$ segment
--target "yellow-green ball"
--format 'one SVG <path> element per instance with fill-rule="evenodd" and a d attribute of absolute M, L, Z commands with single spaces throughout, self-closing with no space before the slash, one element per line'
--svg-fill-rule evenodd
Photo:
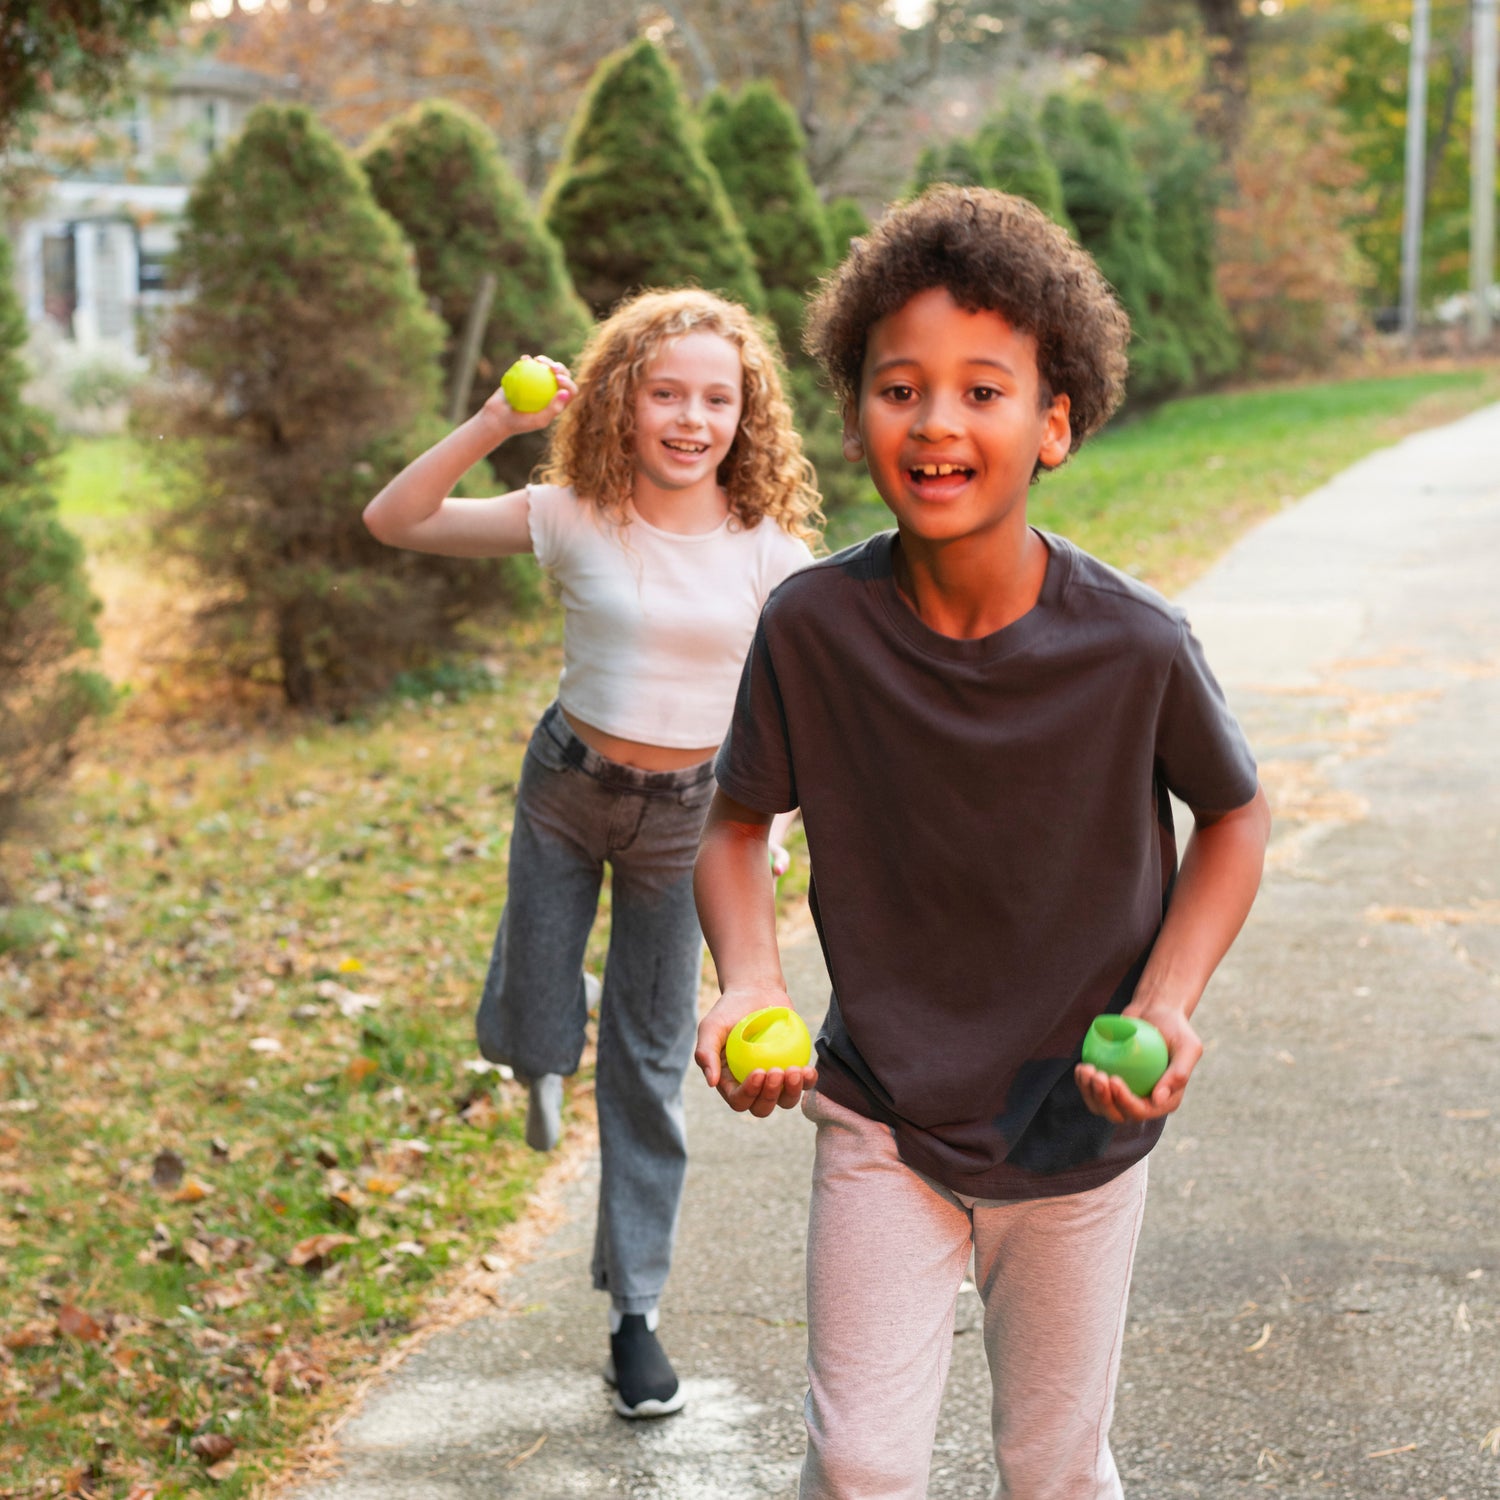
<path fill-rule="evenodd" d="M 785 1007 L 766 1007 L 745 1017 L 732 1029 L 725 1046 L 726 1061 L 736 1082 L 742 1082 L 757 1069 L 805 1067 L 811 1062 L 812 1042 L 807 1028 L 795 1011 Z"/>
<path fill-rule="evenodd" d="M 502 376 L 501 387 L 507 401 L 513 410 L 523 413 L 534 413 L 546 407 L 557 393 L 558 385 L 555 374 L 550 367 L 530 357 L 523 357 L 515 362 Z"/>

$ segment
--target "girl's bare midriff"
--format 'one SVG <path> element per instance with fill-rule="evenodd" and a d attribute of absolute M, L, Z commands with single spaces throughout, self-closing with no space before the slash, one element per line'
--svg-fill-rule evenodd
<path fill-rule="evenodd" d="M 590 748 L 611 761 L 648 771 L 672 771 L 699 764 L 715 757 L 718 745 L 687 749 L 646 744 L 613 736 L 579 719 L 564 709 L 562 714 L 572 729 Z"/>

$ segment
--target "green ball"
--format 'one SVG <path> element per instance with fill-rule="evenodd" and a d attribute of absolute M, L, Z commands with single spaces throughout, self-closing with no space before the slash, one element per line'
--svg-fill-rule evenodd
<path fill-rule="evenodd" d="M 1082 1061 L 1105 1073 L 1121 1077 L 1136 1096 L 1148 1097 L 1168 1066 L 1169 1054 L 1165 1041 L 1158 1029 L 1143 1019 L 1107 1013 L 1098 1017 L 1092 1022 L 1082 1047 Z"/>
<path fill-rule="evenodd" d="M 514 411 L 524 413 L 534 413 L 546 407 L 557 393 L 558 385 L 554 372 L 550 367 L 528 356 L 517 360 L 502 376 L 501 387 L 507 401 Z"/>

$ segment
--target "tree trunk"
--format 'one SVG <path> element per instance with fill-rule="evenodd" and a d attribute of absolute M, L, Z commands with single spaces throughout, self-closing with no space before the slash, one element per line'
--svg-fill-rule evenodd
<path fill-rule="evenodd" d="M 302 631 L 295 607 L 279 610 L 276 623 L 276 641 L 278 658 L 281 665 L 284 697 L 289 705 L 300 708 L 312 707 L 316 698 L 316 678 L 306 657 Z"/>
<path fill-rule="evenodd" d="M 1243 137 L 1247 121 L 1250 90 L 1250 63 L 1252 21 L 1239 0 L 1195 0 L 1210 44 L 1205 79 L 1211 107 L 1205 112 L 1204 125 L 1226 161 L 1234 155 Z"/>

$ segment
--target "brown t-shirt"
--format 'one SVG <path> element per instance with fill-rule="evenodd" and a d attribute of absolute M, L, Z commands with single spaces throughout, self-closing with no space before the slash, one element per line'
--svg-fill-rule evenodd
<path fill-rule="evenodd" d="M 1072 1078 L 1090 1019 L 1127 1004 L 1159 930 L 1177 866 L 1168 791 L 1199 813 L 1227 813 L 1255 796 L 1256 764 L 1182 612 L 1149 589 L 1050 534 L 1048 569 L 1036 607 L 1003 630 L 974 641 L 930 631 L 899 595 L 891 573 L 895 532 L 884 533 L 792 576 L 772 594 L 762 613 L 715 773 L 726 794 L 763 813 L 801 806 L 813 875 L 812 908 L 834 989 L 818 1041 L 819 1087 L 840 1104 L 891 1124 L 904 1161 L 958 1193 L 1010 1200 L 1077 1192 L 1105 1182 L 1151 1150 L 1162 1124 L 1113 1126 L 1088 1112 Z"/>

